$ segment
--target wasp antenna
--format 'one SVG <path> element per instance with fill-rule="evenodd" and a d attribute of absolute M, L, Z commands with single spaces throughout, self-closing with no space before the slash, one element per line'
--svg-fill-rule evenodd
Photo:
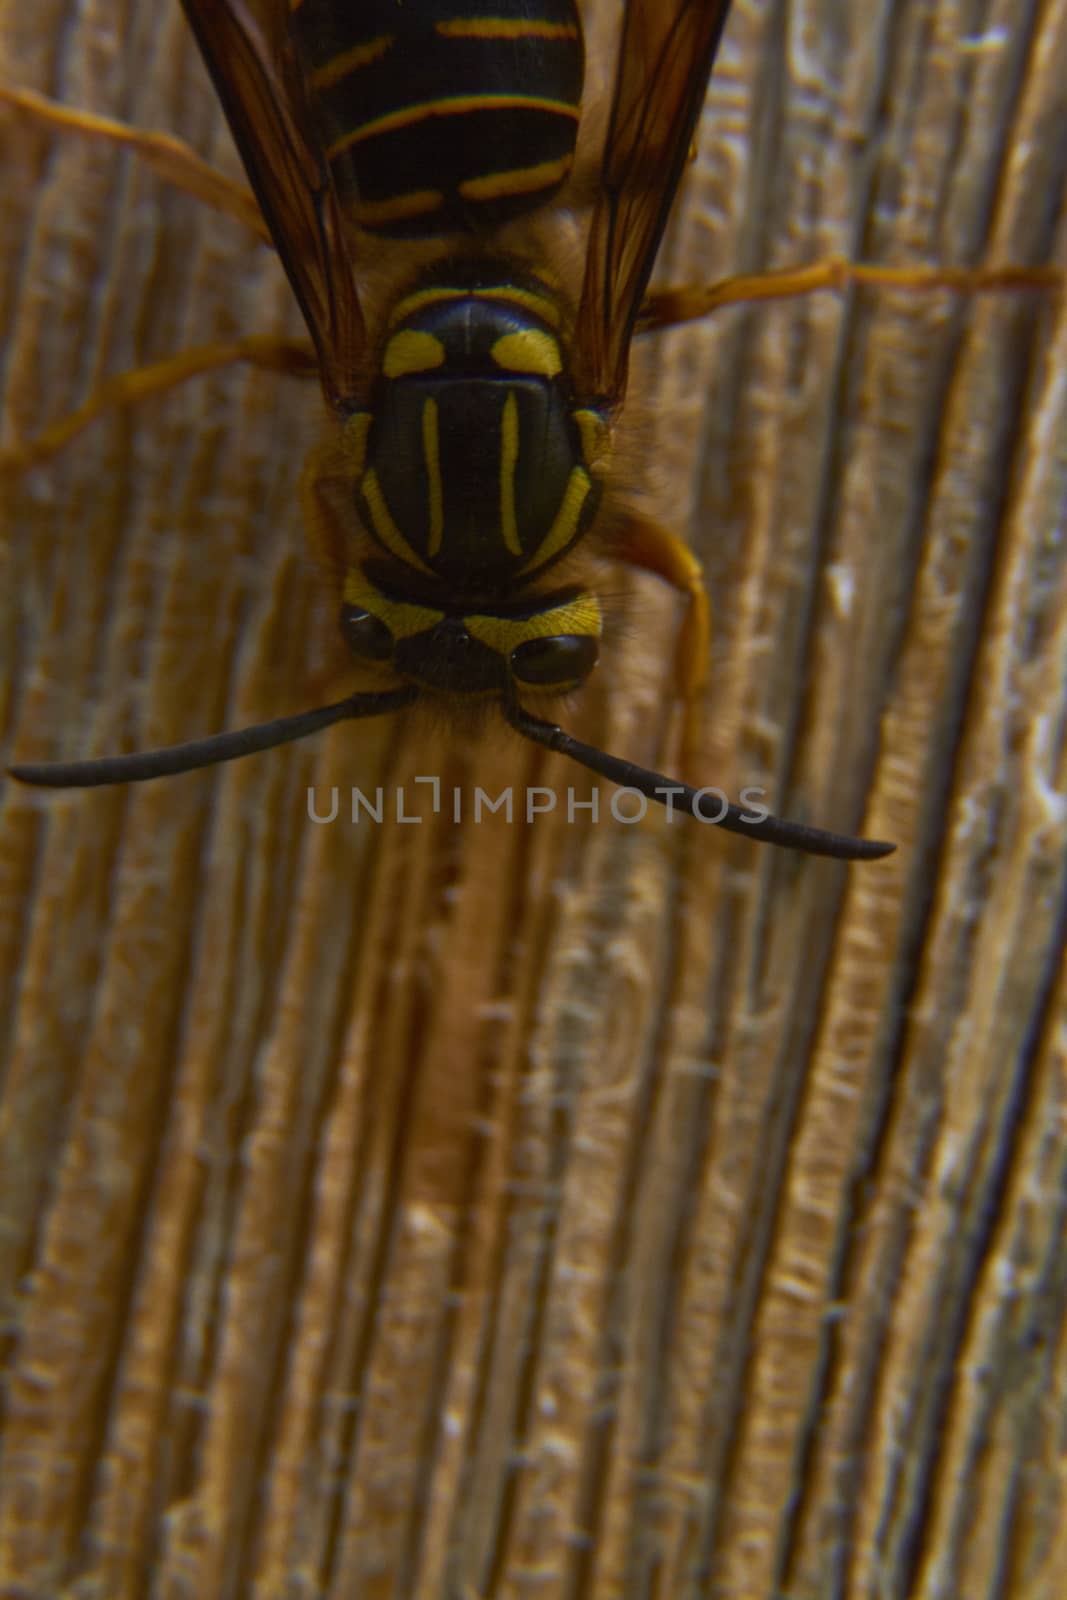
<path fill-rule="evenodd" d="M 630 788 L 668 808 L 677 808 L 703 821 L 712 822 L 727 831 L 805 853 L 847 860 L 874 860 L 892 853 L 897 847 L 891 842 L 861 839 L 760 814 L 724 800 L 712 789 L 698 790 L 669 777 L 620 758 L 574 738 L 558 726 L 532 715 L 514 701 L 505 701 L 505 715 L 513 728 L 525 737 L 571 759 L 621 787 Z M 718 815 L 712 815 L 705 801 L 713 795 Z"/>
<path fill-rule="evenodd" d="M 352 696 L 335 703 L 240 730 L 226 732 L 160 750 L 79 761 L 10 766 L 9 775 L 26 784 L 54 788 L 84 788 L 139 782 L 189 772 L 266 750 L 304 738 L 338 721 L 380 715 L 401 709 L 417 698 L 418 691 L 410 685 L 393 690 Z"/>

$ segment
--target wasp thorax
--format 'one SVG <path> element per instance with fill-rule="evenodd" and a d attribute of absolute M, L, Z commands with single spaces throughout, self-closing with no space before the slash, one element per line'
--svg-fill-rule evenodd
<path fill-rule="evenodd" d="M 406 297 L 394 312 L 381 356 L 381 375 L 374 391 L 357 499 L 364 522 L 381 547 L 408 568 L 446 584 L 452 594 L 479 600 L 510 592 L 554 563 L 587 532 L 600 492 L 585 454 L 585 411 L 574 406 L 558 332 L 560 314 L 553 296 L 542 284 L 516 284 L 502 269 L 498 281 L 480 264 L 477 283 L 448 281 L 427 285 Z"/>

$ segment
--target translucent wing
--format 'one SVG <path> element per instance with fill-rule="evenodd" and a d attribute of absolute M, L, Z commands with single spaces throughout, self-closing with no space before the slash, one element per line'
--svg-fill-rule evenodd
<path fill-rule="evenodd" d="M 613 106 L 605 145 L 600 189 L 593 215 L 576 335 L 575 377 L 582 397 L 614 403 L 624 395 L 633 329 L 675 193 L 683 171 L 730 0 L 630 0 L 626 6 Z"/>
<path fill-rule="evenodd" d="M 338 409 L 354 394 L 361 368 L 365 330 L 335 196 L 323 158 L 308 127 L 302 86 L 286 31 L 288 0 L 181 0 L 212 77 L 250 181 L 316 347 L 326 398 Z"/>

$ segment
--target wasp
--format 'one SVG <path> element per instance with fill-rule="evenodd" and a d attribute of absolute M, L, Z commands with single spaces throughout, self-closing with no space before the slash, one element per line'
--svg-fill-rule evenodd
<path fill-rule="evenodd" d="M 595 549 L 665 578 L 687 601 L 675 659 L 678 690 L 690 718 L 703 682 L 710 614 L 699 563 L 679 539 L 612 493 L 612 442 L 626 395 L 630 346 L 637 330 L 679 322 L 746 292 L 729 287 L 648 295 L 652 268 L 692 142 L 730 0 L 629 0 L 625 7 L 610 111 L 590 163 L 582 22 L 574 0 L 182 0 L 250 180 L 261 224 L 275 246 L 303 314 L 335 433 L 308 459 L 301 493 L 309 537 L 336 585 L 341 636 L 373 686 L 294 716 L 160 750 L 95 760 L 15 766 L 12 774 L 26 783 L 73 788 L 139 781 L 193 770 L 305 737 L 335 722 L 395 712 L 422 700 L 494 706 L 517 733 L 661 804 L 704 817 L 708 792 L 582 742 L 538 712 L 586 683 L 601 654 L 605 607 L 583 569 L 582 554 Z M 715 818 L 723 828 L 801 851 L 850 859 L 883 857 L 893 845 L 826 832 L 731 804 Z M 142 149 L 172 178 L 236 215 L 247 216 L 247 196 L 230 194 L 192 155 L 145 136 Z M 581 267 L 568 283 L 546 250 L 540 219 L 588 210 Z M 828 284 L 832 264 L 782 284 L 785 294 Z M 250 356 L 266 365 L 299 365 L 278 349 Z M 180 357 L 161 374 L 157 388 L 185 376 Z M 966 272 L 935 278 L 967 288 Z"/>

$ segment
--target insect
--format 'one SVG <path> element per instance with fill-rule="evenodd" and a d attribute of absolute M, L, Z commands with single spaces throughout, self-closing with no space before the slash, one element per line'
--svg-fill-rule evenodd
<path fill-rule="evenodd" d="M 646 294 L 654 260 L 689 151 L 730 0 L 633 0 L 626 6 L 610 118 L 592 172 L 582 170 L 583 35 L 575 0 L 439 0 L 405 8 L 391 0 L 183 0 L 268 229 L 301 308 L 337 432 L 309 458 L 302 482 L 307 532 L 338 587 L 341 636 L 374 685 L 327 706 L 167 749 L 95 760 L 15 766 L 12 774 L 30 784 L 77 787 L 138 781 L 191 770 L 302 738 L 334 722 L 399 711 L 421 698 L 494 705 L 517 733 L 659 803 L 699 815 L 707 793 L 580 741 L 529 708 L 581 687 L 599 659 L 604 606 L 582 571 L 582 553 L 593 546 L 668 580 L 688 602 L 675 661 L 680 696 L 691 709 L 702 684 L 708 641 L 708 605 L 698 563 L 682 543 L 639 511 L 608 509 L 613 425 L 626 396 L 629 350 L 636 328 L 686 320 L 739 293 Z M 726 829 L 805 852 L 855 859 L 885 856 L 892 845 L 827 832 L 730 805 L 716 820 Z M 540 259 L 531 221 L 588 195 L 591 208 L 580 285 L 565 286 L 552 261 Z M 161 163 L 177 181 L 239 215 L 242 196 L 219 195 L 189 153 Z M 360 286 L 365 259 L 403 261 L 394 291 L 370 300 Z M 263 352 L 263 365 L 287 365 L 279 350 Z"/>

